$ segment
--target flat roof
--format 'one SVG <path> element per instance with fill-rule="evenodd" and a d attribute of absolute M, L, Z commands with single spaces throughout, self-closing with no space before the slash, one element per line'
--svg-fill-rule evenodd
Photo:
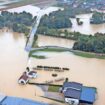
<path fill-rule="evenodd" d="M 83 101 L 91 103 L 94 103 L 95 99 L 96 89 L 94 88 L 88 87 L 84 87 L 83 86 L 81 95 L 80 100 Z"/>
<path fill-rule="evenodd" d="M 81 95 L 81 91 L 80 91 L 73 89 L 68 89 L 64 92 L 64 96 L 68 98 L 72 98 L 77 99 L 79 100 Z"/>

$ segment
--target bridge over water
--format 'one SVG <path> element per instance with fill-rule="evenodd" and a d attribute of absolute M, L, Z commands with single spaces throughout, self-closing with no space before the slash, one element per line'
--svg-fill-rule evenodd
<path fill-rule="evenodd" d="M 40 23 L 41 17 L 44 15 L 39 14 L 38 15 L 32 27 L 32 29 L 29 34 L 29 38 L 26 44 L 25 49 L 26 51 L 30 51 L 34 40 L 35 34 L 36 36 L 37 29 Z M 43 11 L 40 10 L 39 12 L 41 13 Z"/>
<path fill-rule="evenodd" d="M 51 12 L 55 11 L 56 10 L 52 10 L 48 13 L 44 12 L 47 11 L 48 8 L 42 8 L 44 9 L 40 9 L 38 13 L 37 17 L 34 23 L 33 24 L 32 28 L 29 34 L 29 37 L 26 44 L 25 49 L 26 51 L 30 52 L 32 45 L 34 41 L 34 38 L 37 32 L 38 27 L 40 23 L 40 21 L 43 15 L 48 14 Z M 58 11 L 58 8 L 57 9 Z"/>

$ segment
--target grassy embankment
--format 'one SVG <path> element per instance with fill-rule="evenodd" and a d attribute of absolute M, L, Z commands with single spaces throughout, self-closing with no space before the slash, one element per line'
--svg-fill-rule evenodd
<path fill-rule="evenodd" d="M 40 52 L 62 52 L 69 51 L 61 48 L 44 48 L 46 49 L 42 49 L 30 51 L 29 56 L 29 57 L 33 57 L 39 59 L 43 59 L 48 58 L 46 56 L 38 55 L 33 54 L 33 53 Z"/>
<path fill-rule="evenodd" d="M 78 56 L 89 58 L 96 58 L 101 59 L 105 59 L 105 54 L 100 54 L 88 52 L 81 51 L 75 50 L 71 50 L 72 53 Z"/>
<path fill-rule="evenodd" d="M 59 92 L 59 90 L 61 86 L 49 86 L 48 91 L 51 92 Z"/>
<path fill-rule="evenodd" d="M 35 50 L 31 51 L 29 55 L 31 57 L 37 58 L 40 59 L 44 59 L 47 57 L 43 56 L 33 55 L 33 53 L 38 52 L 68 52 L 66 51 L 71 52 L 74 54 L 78 56 L 89 58 L 96 58 L 101 59 L 105 59 L 105 54 L 100 54 L 88 52 L 81 51 L 68 49 L 54 48 L 44 48 L 46 49 Z"/>

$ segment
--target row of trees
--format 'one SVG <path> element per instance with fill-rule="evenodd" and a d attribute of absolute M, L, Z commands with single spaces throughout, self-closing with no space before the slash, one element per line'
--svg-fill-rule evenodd
<path fill-rule="evenodd" d="M 18 32 L 28 34 L 28 33 L 30 29 L 29 27 L 32 25 L 33 21 L 35 21 L 36 17 L 32 18 L 34 17 L 29 13 L 24 12 L 18 13 L 11 13 L 7 11 L 2 11 L 0 17 L 0 28 L 8 27 L 9 28 L 13 29 L 14 32 Z"/>
<path fill-rule="evenodd" d="M 77 42 L 76 41 L 73 47 L 74 50 L 79 50 L 88 52 L 101 53 L 105 53 L 105 34 L 98 33 L 96 34 L 94 35 L 96 36 L 90 36 L 92 35 L 88 36 L 80 36 Z"/>
<path fill-rule="evenodd" d="M 50 36 L 59 37 L 69 39 L 76 40 L 80 39 L 78 38 L 82 36 L 87 36 L 84 34 L 79 33 L 81 32 L 74 32 L 76 31 L 72 32 L 69 32 L 69 31 L 65 29 L 64 30 L 60 29 L 62 30 L 54 29 L 50 29 L 47 27 L 42 26 L 44 27 L 39 27 L 38 31 L 38 35 L 39 34 Z"/>

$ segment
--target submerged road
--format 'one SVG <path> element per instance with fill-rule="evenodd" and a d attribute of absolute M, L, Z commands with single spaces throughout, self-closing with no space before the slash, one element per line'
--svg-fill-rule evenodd
<path fill-rule="evenodd" d="M 25 49 L 26 51 L 30 52 L 30 51 L 32 47 L 33 41 L 34 43 L 34 38 L 36 34 L 38 27 L 40 23 L 40 21 L 43 15 L 44 16 L 46 14 L 48 14 L 54 11 L 56 10 L 54 10 L 47 13 L 48 12 L 46 12 L 48 8 L 42 8 L 44 9 L 40 9 L 37 15 L 37 17 L 34 23 L 33 24 L 31 31 L 30 31 L 28 40 L 26 44 Z M 58 9 L 57 8 L 57 10 L 58 10 Z"/>
<path fill-rule="evenodd" d="M 41 9 L 39 12 L 40 12 L 37 17 L 32 27 L 32 30 L 30 32 L 28 41 L 26 45 L 25 50 L 29 52 L 31 49 L 34 39 L 35 35 L 36 35 L 37 29 L 40 23 L 41 17 L 44 15 L 41 15 L 41 11 L 42 13 Z"/>

